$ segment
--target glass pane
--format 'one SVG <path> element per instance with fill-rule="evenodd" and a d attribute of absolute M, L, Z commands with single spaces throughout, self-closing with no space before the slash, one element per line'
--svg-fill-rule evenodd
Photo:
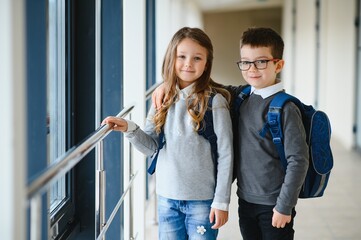
<path fill-rule="evenodd" d="M 65 135 L 66 131 L 65 120 L 65 43 L 65 9 L 63 0 L 48 0 L 48 57 L 47 61 L 48 63 L 47 84 L 48 88 L 47 93 L 48 129 L 48 164 L 52 164 L 60 156 L 65 152 Z M 66 184 L 65 176 L 53 185 L 49 192 L 50 198 L 50 212 L 53 212 L 56 208 L 66 197 Z"/>

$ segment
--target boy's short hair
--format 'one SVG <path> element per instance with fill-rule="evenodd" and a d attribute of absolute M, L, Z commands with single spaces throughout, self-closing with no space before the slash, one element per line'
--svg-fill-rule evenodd
<path fill-rule="evenodd" d="M 243 32 L 243 34 L 241 38 L 241 43 L 240 48 L 241 48 L 245 45 L 249 45 L 252 47 L 270 47 L 273 58 L 280 59 L 283 57 L 284 43 L 282 38 L 277 32 L 270 28 L 256 27 L 252 27 Z"/>

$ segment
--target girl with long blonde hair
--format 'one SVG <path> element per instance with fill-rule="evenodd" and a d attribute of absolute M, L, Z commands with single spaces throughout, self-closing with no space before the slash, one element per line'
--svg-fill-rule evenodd
<path fill-rule="evenodd" d="M 158 198 L 159 240 L 190 240 L 194 239 L 216 240 L 219 228 L 227 222 L 232 180 L 233 162 L 233 146 L 232 125 L 228 105 L 229 96 L 227 91 L 217 87 L 211 78 L 211 73 L 213 58 L 213 47 L 210 39 L 201 29 L 185 27 L 175 33 L 169 44 L 163 61 L 162 74 L 166 91 L 166 100 L 158 110 L 153 107 L 149 111 L 144 131 L 132 121 L 114 117 L 106 117 L 103 122 L 112 125 L 114 130 L 122 131 L 133 145 L 140 151 L 149 156 L 155 155 L 158 151 L 158 143 L 160 132 L 164 133 L 165 144 L 158 154 L 158 159 L 156 167 L 156 186 Z M 217 164 L 213 164 L 210 142 L 196 132 L 203 127 L 204 116 L 208 107 L 208 100 L 212 95 L 212 111 L 214 131 L 217 137 Z"/>

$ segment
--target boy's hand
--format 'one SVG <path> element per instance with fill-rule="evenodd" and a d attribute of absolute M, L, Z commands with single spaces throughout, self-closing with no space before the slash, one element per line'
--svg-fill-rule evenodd
<path fill-rule="evenodd" d="M 273 212 L 272 222 L 272 226 L 278 228 L 284 228 L 286 224 L 291 222 L 291 215 L 285 215 L 280 213 L 275 209 L 273 209 L 274 214 Z"/>
<path fill-rule="evenodd" d="M 152 103 L 155 108 L 157 110 L 161 108 L 163 101 L 164 103 L 165 93 L 165 87 L 163 83 L 162 83 L 153 91 L 152 96 Z"/>
<path fill-rule="evenodd" d="M 112 129 L 116 131 L 120 131 L 123 132 L 127 131 L 128 127 L 128 124 L 124 119 L 116 117 L 111 116 L 107 116 L 102 122 L 102 125 L 107 124 L 109 124 Z"/>
<path fill-rule="evenodd" d="M 218 209 L 212 208 L 211 209 L 209 216 L 210 222 L 213 223 L 215 219 L 216 220 L 215 224 L 212 227 L 212 229 L 218 229 L 225 224 L 228 220 L 228 211 L 223 211 Z"/>

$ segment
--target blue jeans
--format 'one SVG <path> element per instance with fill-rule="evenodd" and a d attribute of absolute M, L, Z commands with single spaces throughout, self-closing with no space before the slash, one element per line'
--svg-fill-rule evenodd
<path fill-rule="evenodd" d="M 158 207 L 159 229 L 159 240 L 216 240 L 218 231 L 210 228 L 214 223 L 209 223 L 209 216 L 212 200 L 189 200 L 185 201 L 179 200 L 174 200 L 162 197 L 158 195 Z"/>
<path fill-rule="evenodd" d="M 239 215 L 239 225 L 243 239 L 246 240 L 294 240 L 294 230 L 293 228 L 294 218 L 296 214 L 295 209 L 292 210 L 292 217 L 291 222 L 287 224 L 284 228 L 277 228 L 272 226 L 273 210 L 274 206 L 255 204 L 247 202 L 239 198 L 238 203 L 239 203 L 239 207 L 238 211 Z"/>

